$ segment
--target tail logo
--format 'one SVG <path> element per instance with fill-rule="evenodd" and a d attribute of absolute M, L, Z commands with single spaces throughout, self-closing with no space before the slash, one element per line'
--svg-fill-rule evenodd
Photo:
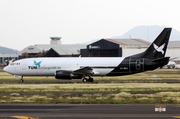
<path fill-rule="evenodd" d="M 157 45 L 153 43 L 154 49 L 156 49 L 152 52 L 154 53 L 155 51 L 160 52 L 163 54 L 164 54 L 163 47 L 164 49 L 165 43 L 162 45 L 158 47 Z"/>

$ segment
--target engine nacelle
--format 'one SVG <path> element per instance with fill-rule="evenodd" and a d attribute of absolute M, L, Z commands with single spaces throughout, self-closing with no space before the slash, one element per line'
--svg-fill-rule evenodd
<path fill-rule="evenodd" d="M 70 79 L 68 80 L 75 79 L 82 79 L 82 76 L 78 75 L 74 75 L 73 76 L 72 71 L 61 70 L 57 70 L 59 71 L 56 71 L 55 76 L 56 79 Z"/>

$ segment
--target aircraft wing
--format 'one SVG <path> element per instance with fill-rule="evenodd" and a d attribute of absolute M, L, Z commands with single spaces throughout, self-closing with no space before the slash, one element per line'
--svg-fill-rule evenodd
<path fill-rule="evenodd" d="M 92 70 L 94 70 L 90 67 L 84 67 L 79 69 L 78 69 L 72 72 L 74 75 L 92 75 L 93 74 Z"/>

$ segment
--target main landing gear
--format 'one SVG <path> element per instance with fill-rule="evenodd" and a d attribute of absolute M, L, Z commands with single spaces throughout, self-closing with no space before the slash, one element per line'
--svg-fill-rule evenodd
<path fill-rule="evenodd" d="M 83 77 L 85 78 L 82 79 L 82 82 L 86 83 L 84 82 L 93 82 L 94 80 L 94 79 L 90 77 L 88 78 Z"/>

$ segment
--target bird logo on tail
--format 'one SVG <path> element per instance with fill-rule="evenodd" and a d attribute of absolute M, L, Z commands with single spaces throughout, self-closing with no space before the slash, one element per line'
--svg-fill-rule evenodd
<path fill-rule="evenodd" d="M 152 52 L 154 53 L 155 51 L 160 52 L 163 54 L 164 54 L 164 50 L 163 49 L 165 45 L 165 42 L 163 45 L 159 46 L 157 46 L 157 45 L 153 43 L 154 49 L 156 49 Z"/>

